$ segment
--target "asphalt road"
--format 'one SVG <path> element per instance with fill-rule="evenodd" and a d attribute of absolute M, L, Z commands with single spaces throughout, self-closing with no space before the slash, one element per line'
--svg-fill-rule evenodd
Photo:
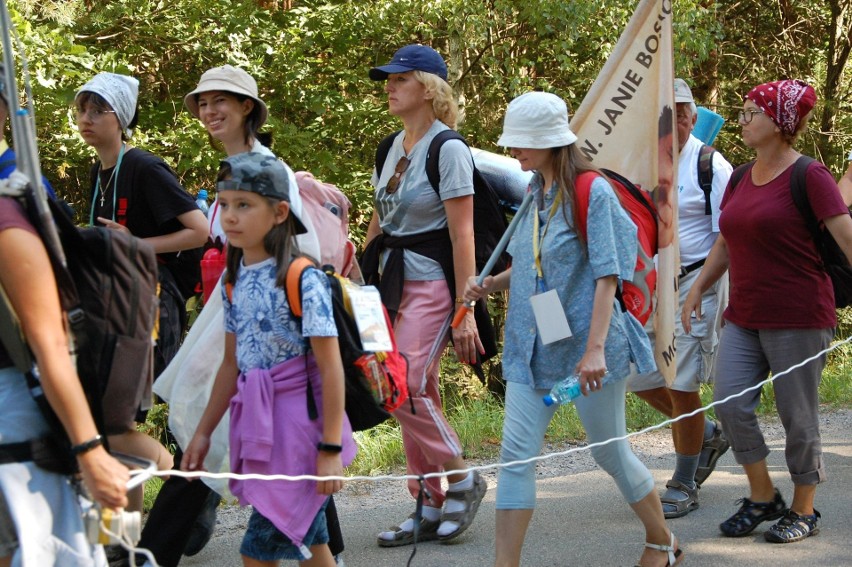
<path fill-rule="evenodd" d="M 852 566 L 852 418 L 852 409 L 825 415 L 822 426 L 824 453 L 830 479 L 818 488 L 816 506 L 822 514 L 819 534 L 796 544 L 768 544 L 762 536 L 769 523 L 761 524 L 753 534 L 737 539 L 720 537 L 717 525 L 738 509 L 735 500 L 747 494 L 746 477 L 728 452 L 700 492 L 700 509 L 669 523 L 686 552 L 684 565 L 775 567 L 799 565 Z M 641 526 L 606 474 L 596 469 L 585 453 L 555 459 L 539 466 L 538 503 L 524 548 L 523 565 L 533 567 L 598 566 L 632 566 L 639 559 L 643 537 Z M 414 510 L 401 483 L 391 487 L 351 486 L 336 499 L 347 545 L 344 556 L 347 567 L 405 567 L 413 548 L 384 549 L 375 545 L 375 533 L 402 520 Z M 490 566 L 493 560 L 495 472 L 487 472 L 489 488 L 472 528 L 452 543 L 429 542 L 419 545 L 411 567 Z M 184 559 L 181 566 L 242 566 L 238 551 L 247 512 L 236 509 L 222 509 L 214 538 L 198 556 Z M 670 476 L 674 461 L 668 431 L 661 431 L 634 439 L 633 448 L 653 472 L 660 488 Z M 768 422 L 764 430 L 772 452 L 769 458 L 771 476 L 789 503 L 792 497 L 792 486 L 784 464 L 783 431 L 776 421 Z"/>

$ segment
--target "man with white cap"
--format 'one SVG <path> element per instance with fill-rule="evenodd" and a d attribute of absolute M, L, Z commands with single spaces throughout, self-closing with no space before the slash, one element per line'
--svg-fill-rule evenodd
<path fill-rule="evenodd" d="M 681 271 L 678 281 L 681 307 L 719 232 L 719 205 L 732 171 L 731 165 L 716 151 L 706 146 L 692 134 L 697 118 L 697 110 L 691 90 L 683 79 L 677 78 L 674 83 L 676 110 L 676 138 L 679 148 L 678 181 L 678 232 L 680 247 Z M 704 294 L 701 321 L 693 319 L 691 333 L 684 333 L 679 318 L 675 322 L 677 368 L 675 381 L 668 387 L 659 371 L 630 377 L 629 389 L 669 418 L 689 413 L 701 407 L 700 385 L 709 381 L 718 341 L 715 322 L 724 305 L 720 305 L 720 285 L 725 285 L 720 281 Z M 673 477 L 666 485 L 667 489 L 661 498 L 666 519 L 680 517 L 697 508 L 699 487 L 714 469 L 718 458 L 730 448 L 718 424 L 700 413 L 671 425 L 676 454 L 676 466 Z M 654 339 L 653 330 L 648 333 Z"/>

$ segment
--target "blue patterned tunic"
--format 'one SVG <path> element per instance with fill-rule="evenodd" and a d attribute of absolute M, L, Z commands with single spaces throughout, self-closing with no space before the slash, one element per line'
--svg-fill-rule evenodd
<path fill-rule="evenodd" d="M 573 214 L 570 203 L 565 210 L 566 216 L 559 207 L 544 231 L 556 191 L 552 190 L 543 195 L 543 178 L 537 173 L 531 182 L 534 200 L 525 218 L 521 219 L 507 249 L 513 258 L 503 360 L 504 377 L 509 381 L 531 384 L 538 389 L 550 388 L 557 381 L 571 374 L 585 352 L 591 319 L 596 279 L 616 274 L 620 280 L 631 280 L 635 266 L 637 248 L 636 227 L 621 206 L 611 187 L 601 178 L 595 179 L 591 187 L 588 217 L 588 247 L 582 243 L 572 225 Z M 606 365 L 613 379 L 622 379 L 630 373 L 629 362 L 636 362 L 640 371 L 646 372 L 656 368 L 649 341 L 640 323 L 631 315 L 622 313 L 616 300 L 605 345 Z M 564 308 L 573 336 L 544 346 L 539 338 L 529 297 L 536 293 L 536 272 L 533 253 L 533 214 L 539 214 L 539 235 L 543 234 L 541 259 L 546 289 L 555 289 Z"/>
<path fill-rule="evenodd" d="M 275 282 L 277 267 L 274 258 L 249 266 L 241 265 L 233 291 L 233 303 L 228 300 L 224 285 L 222 286 L 226 332 L 236 334 L 236 356 L 239 369 L 242 373 L 257 368 L 269 369 L 282 362 L 306 353 L 309 346 L 307 338 L 314 336 L 323 337 L 338 336 L 333 317 L 330 289 L 326 276 L 318 269 L 307 269 L 301 277 L 303 318 L 301 322 L 292 316 L 284 289 L 276 286 Z"/>

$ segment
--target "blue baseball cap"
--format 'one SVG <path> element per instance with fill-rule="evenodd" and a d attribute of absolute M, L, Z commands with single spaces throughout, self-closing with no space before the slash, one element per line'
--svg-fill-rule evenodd
<path fill-rule="evenodd" d="M 429 46 L 418 44 L 412 44 L 401 48 L 394 54 L 392 60 L 386 65 L 379 67 L 371 68 L 369 72 L 369 78 L 375 81 L 386 80 L 390 73 L 402 73 L 414 70 L 419 70 L 439 76 L 443 80 L 447 81 L 447 66 L 439 53 Z"/>

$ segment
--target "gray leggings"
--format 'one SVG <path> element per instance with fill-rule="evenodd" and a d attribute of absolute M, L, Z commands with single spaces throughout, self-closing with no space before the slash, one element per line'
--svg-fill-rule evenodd
<path fill-rule="evenodd" d="M 834 334 L 834 329 L 747 329 L 728 322 L 722 332 L 715 376 L 714 400 L 718 401 L 743 390 L 767 378 L 770 372 L 777 374 L 827 348 Z M 814 485 L 826 480 L 820 437 L 818 408 L 819 396 L 818 388 L 827 357 L 823 356 L 773 381 L 777 410 L 786 433 L 786 461 L 793 483 L 801 485 Z M 769 453 L 755 413 L 760 397 L 760 390 L 755 390 L 716 407 L 716 414 L 720 419 L 736 460 L 741 465 L 752 464 L 765 459 Z"/>

